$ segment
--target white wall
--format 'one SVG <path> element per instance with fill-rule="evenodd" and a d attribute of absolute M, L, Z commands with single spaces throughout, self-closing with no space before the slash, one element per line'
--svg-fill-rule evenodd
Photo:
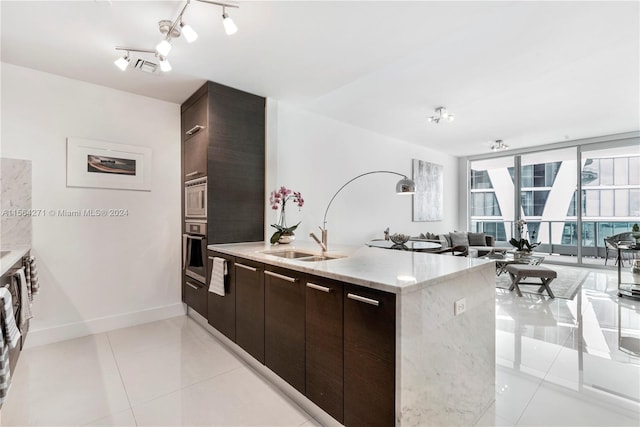
<path fill-rule="evenodd" d="M 268 150 L 277 145 L 277 174 L 272 170 L 267 178 L 268 183 L 275 182 L 302 193 L 306 204 L 300 211 L 292 205 L 288 209 L 287 216 L 289 225 L 303 221 L 296 233 L 298 239 L 311 240 L 308 236 L 310 231 L 318 233 L 326 207 L 334 193 L 345 183 L 359 174 L 375 170 L 388 170 L 412 176 L 412 159 L 419 159 L 443 165 L 444 175 L 444 216 L 442 221 L 426 222 L 412 222 L 412 196 L 399 196 L 395 194 L 395 185 L 400 177 L 388 174 L 378 174 L 366 176 L 348 185 L 335 199 L 327 215 L 327 227 L 329 231 L 329 243 L 359 245 L 373 238 L 382 238 L 384 229 L 389 226 L 391 233 L 402 233 L 414 235 L 424 232 L 442 233 L 451 231 L 458 226 L 458 159 L 443 153 L 382 135 L 296 108 L 283 103 L 269 102 L 267 115 L 276 116 L 277 129 L 275 142 L 273 128 L 268 134 Z M 268 226 L 276 221 L 276 212 L 268 210 L 266 233 L 269 237 L 275 230 Z M 275 188 L 267 187 L 267 196 Z"/>
<path fill-rule="evenodd" d="M 180 300 L 180 116 L 179 105 L 131 94 L 8 64 L 2 62 L 2 131 L 2 156 L 31 160 L 33 173 L 33 209 L 55 210 L 59 209 L 120 208 L 128 210 L 128 216 L 107 218 L 85 217 L 33 217 L 33 253 L 37 258 L 41 287 L 41 292 L 33 306 L 34 317 L 28 344 L 34 345 L 180 314 L 183 309 Z M 153 151 L 151 192 L 66 187 L 66 138 L 70 136 L 151 147 Z"/>

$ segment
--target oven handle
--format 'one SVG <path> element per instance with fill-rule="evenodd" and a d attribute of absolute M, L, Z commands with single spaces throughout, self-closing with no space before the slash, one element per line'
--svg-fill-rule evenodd
<path fill-rule="evenodd" d="M 187 234 L 183 235 L 188 239 L 197 240 L 202 240 L 206 238 L 203 236 L 199 236 Z"/>

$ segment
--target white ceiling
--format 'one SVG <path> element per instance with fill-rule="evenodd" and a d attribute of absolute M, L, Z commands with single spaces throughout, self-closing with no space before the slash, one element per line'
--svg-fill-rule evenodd
<path fill-rule="evenodd" d="M 158 76 L 130 70 L 123 73 L 112 64 L 118 56 L 115 45 L 152 49 L 161 38 L 157 24 L 160 19 L 175 19 L 185 1 L 1 1 L 1 61 L 181 104 L 207 79 L 282 101 L 367 129 L 458 156 L 487 153 L 491 140 L 502 139 L 513 149 L 555 142 L 640 130 L 640 3 L 636 1 L 502 2 L 410 2 L 240 1 L 240 9 L 227 10 L 240 29 L 233 37 L 224 35 L 220 8 L 193 0 L 183 18 L 200 34 L 197 41 L 189 45 L 182 37 L 175 40 L 169 58 L 174 70 Z M 456 114 L 455 122 L 432 124 L 426 120 L 440 104 Z"/>

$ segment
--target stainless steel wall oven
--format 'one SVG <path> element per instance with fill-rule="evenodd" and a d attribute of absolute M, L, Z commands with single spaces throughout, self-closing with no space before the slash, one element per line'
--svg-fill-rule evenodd
<path fill-rule="evenodd" d="M 207 228 L 206 220 L 197 221 L 191 221 L 187 220 L 185 223 L 185 234 L 183 234 L 183 271 L 185 275 L 202 283 L 206 283 L 207 249 L 206 227 Z"/>

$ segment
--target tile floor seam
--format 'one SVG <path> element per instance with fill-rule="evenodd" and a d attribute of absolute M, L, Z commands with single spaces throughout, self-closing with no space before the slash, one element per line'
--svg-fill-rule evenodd
<path fill-rule="evenodd" d="M 108 333 L 107 332 L 106 336 L 113 359 L 117 369 L 120 380 L 129 404 L 129 409 L 131 412 L 135 423 L 137 427 L 138 425 L 132 405 L 126 385 L 124 381 L 120 367 Z"/>
<path fill-rule="evenodd" d="M 169 395 L 192 387 L 226 374 L 230 373 L 243 367 L 242 365 L 223 372 L 221 372 L 215 375 L 195 382 L 184 386 L 179 388 L 153 397 L 149 399 L 145 399 L 134 403 L 131 407 L 132 412 L 136 408 L 149 403 L 157 399 L 165 397 Z M 134 416 L 135 419 L 135 413 Z"/>

